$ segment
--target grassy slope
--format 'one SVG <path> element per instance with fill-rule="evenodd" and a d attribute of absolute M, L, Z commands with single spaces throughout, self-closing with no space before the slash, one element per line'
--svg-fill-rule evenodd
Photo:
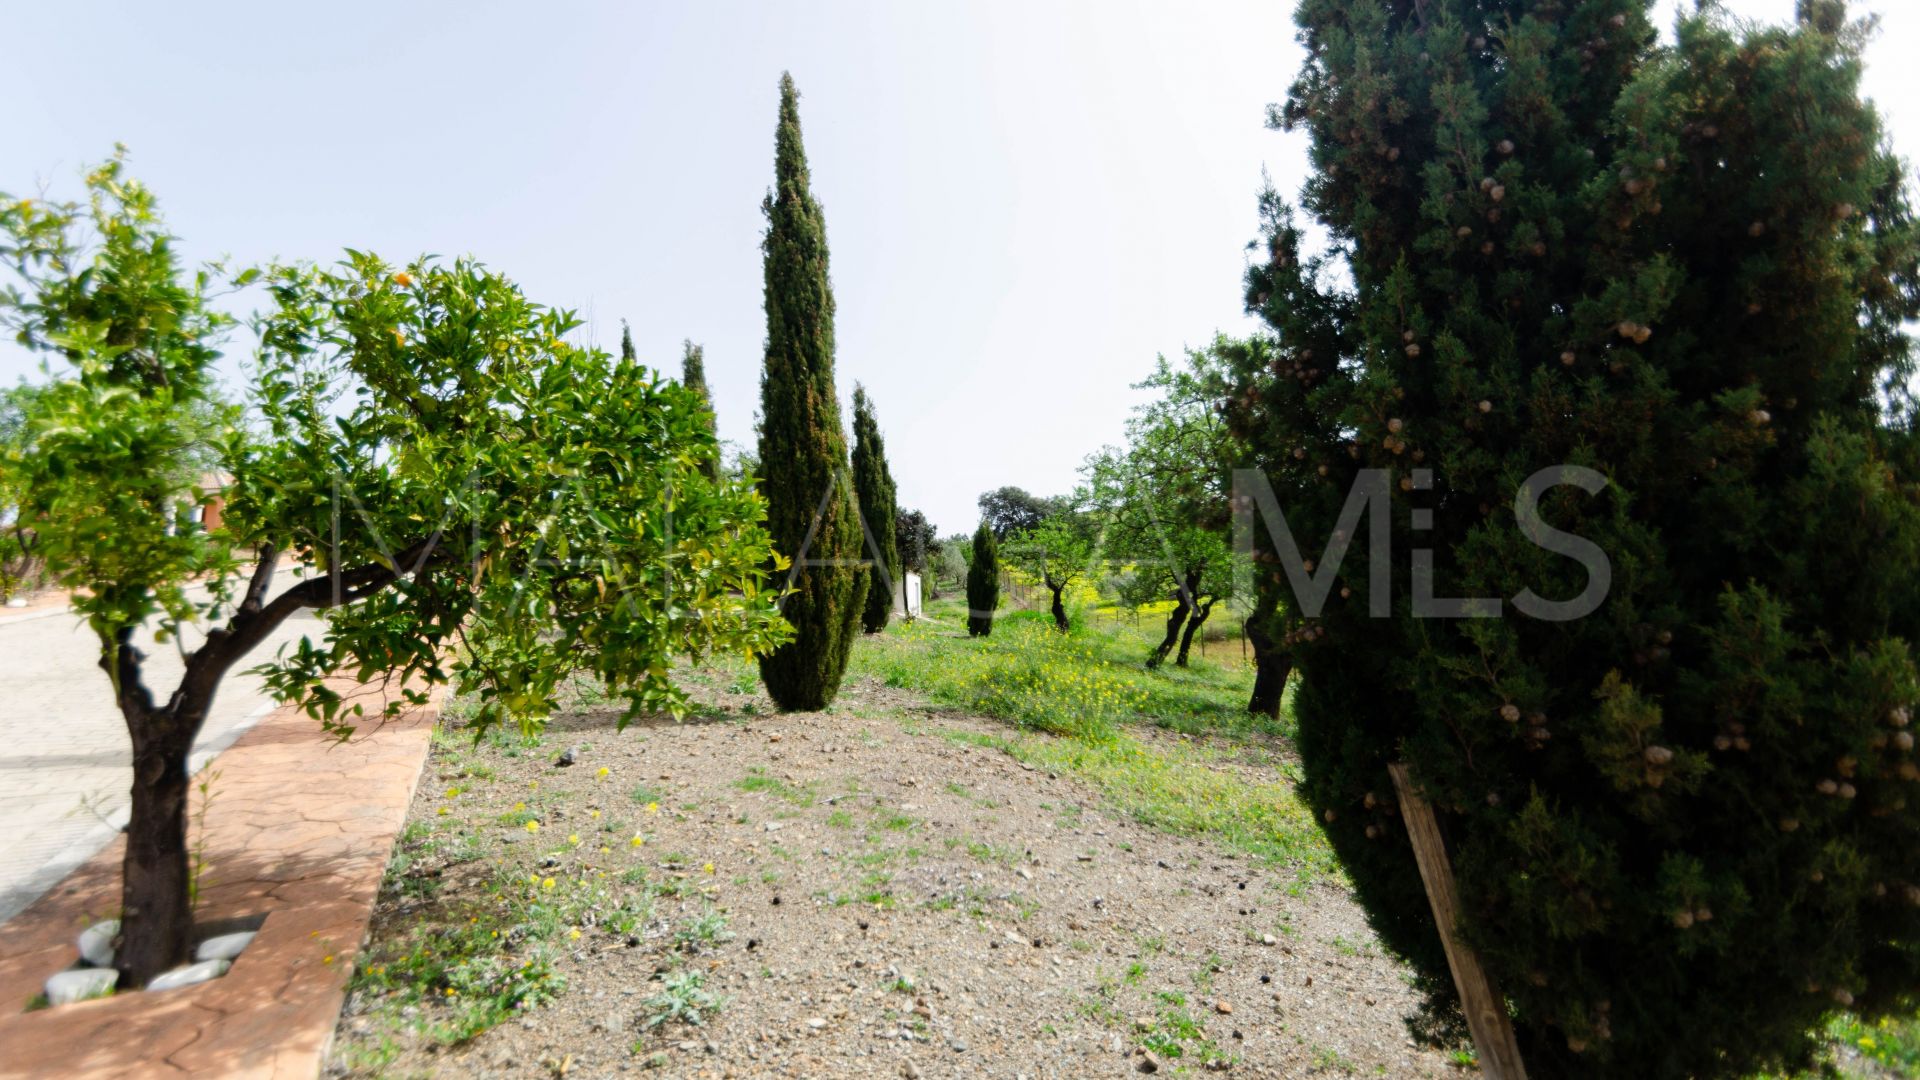
<path fill-rule="evenodd" d="M 1097 785 L 1119 808 L 1150 824 L 1181 833 L 1207 834 L 1254 856 L 1297 865 L 1305 875 L 1338 874 L 1337 864 L 1317 825 L 1293 792 L 1298 768 L 1289 751 L 1290 725 L 1251 717 L 1244 711 L 1252 673 L 1239 663 L 1215 663 L 1195 655 L 1187 670 L 1168 665 L 1150 672 L 1141 664 L 1157 636 L 1157 626 L 1079 619 L 1072 635 L 1057 634 L 1043 611 L 1017 612 L 998 618 L 992 636 L 976 639 L 963 634 L 964 608 L 959 601 L 936 601 L 921 621 L 891 624 L 884 634 L 867 638 L 855 652 L 849 673 L 926 695 L 938 704 L 1012 721 L 1014 729 L 987 741 L 1035 767 L 1071 772 Z"/>

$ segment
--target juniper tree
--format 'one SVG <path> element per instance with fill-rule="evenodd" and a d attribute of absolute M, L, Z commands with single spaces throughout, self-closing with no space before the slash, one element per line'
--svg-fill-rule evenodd
<path fill-rule="evenodd" d="M 1311 257 L 1289 205 L 1268 192 L 1265 258 L 1248 272 L 1247 303 L 1274 331 L 1270 355 L 1244 358 L 1222 405 L 1310 558 L 1320 552 L 1364 469 L 1382 470 L 1394 553 L 1390 595 L 1377 596 L 1364 558 L 1350 558 L 1318 613 L 1258 528 L 1263 630 L 1296 661 L 1304 785 L 1383 937 L 1443 988 L 1447 971 L 1385 766 L 1399 759 L 1446 818 L 1462 904 L 1459 926 L 1509 998 L 1530 1070 L 1550 1076 L 1734 1076 L 1804 1064 L 1830 1010 L 1910 1011 L 1920 988 L 1920 776 L 1909 726 L 1920 685 L 1920 519 L 1906 322 L 1919 314 L 1915 232 L 1900 167 L 1858 90 L 1862 33 L 1838 3 L 1808 2 L 1791 28 L 1736 25 L 1712 10 L 1680 20 L 1676 45 L 1660 45 L 1642 0 L 1406 0 L 1377 4 L 1303 0 L 1297 14 L 1307 64 L 1272 123 L 1309 133 L 1315 173 L 1302 198 L 1333 243 Z M 1418 596 L 1481 599 L 1494 618 L 1417 619 Z M 1596 545 L 1612 580 L 1605 585 L 1551 528 Z M 1540 600 L 1597 602 L 1584 617 L 1561 618 Z M 1565 465 L 1594 469 L 1606 487 L 1583 491 Z"/>
<path fill-rule="evenodd" d="M 706 409 L 707 428 L 714 441 L 716 452 L 712 457 L 703 463 L 703 470 L 711 480 L 718 481 L 723 473 L 721 456 L 718 450 L 717 420 L 714 414 L 711 396 L 704 374 L 704 351 L 702 346 L 689 340 L 683 340 L 682 385 L 698 394 Z"/>
<path fill-rule="evenodd" d="M 869 588 L 853 492 L 847 480 L 848 458 L 834 381 L 834 312 L 823 211 L 811 195 L 795 87 L 790 75 L 782 74 L 776 135 L 775 184 L 762 204 L 769 225 L 763 241 L 764 299 L 767 327 L 759 445 L 760 489 L 768 502 L 768 526 L 777 550 L 791 563 L 782 611 L 797 633 L 789 644 L 760 658 L 761 675 L 776 706 L 787 711 L 826 708 L 838 691 Z"/>
<path fill-rule="evenodd" d="M 863 388 L 856 383 L 854 394 L 854 425 L 855 443 L 852 453 L 852 471 L 864 532 L 865 553 L 872 563 L 863 620 L 865 632 L 876 633 L 885 628 L 893 607 L 894 584 L 900 580 L 901 562 L 896 535 L 896 491 L 885 454 L 885 446 L 870 401 Z"/>
<path fill-rule="evenodd" d="M 968 563 L 966 579 L 966 590 L 969 609 L 968 630 L 971 636 L 988 636 L 991 632 L 994 614 L 999 598 L 999 562 L 995 537 L 989 525 L 983 520 L 972 539 L 972 556 Z"/>

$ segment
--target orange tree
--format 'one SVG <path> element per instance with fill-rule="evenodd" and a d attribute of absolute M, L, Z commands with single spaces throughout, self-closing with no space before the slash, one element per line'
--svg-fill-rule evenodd
<path fill-rule="evenodd" d="M 685 697 L 666 677 L 673 655 L 774 649 L 788 637 L 763 578 L 774 560 L 759 496 L 743 482 L 713 480 L 703 465 L 717 453 L 702 398 L 636 364 L 566 343 L 573 316 L 529 302 L 509 280 L 468 261 L 395 268 L 357 251 L 336 267 L 282 266 L 238 275 L 269 290 L 245 411 L 216 404 L 212 385 L 217 341 L 230 322 L 205 303 L 213 273 L 183 274 L 148 193 L 113 161 L 90 174 L 87 204 L 48 204 L 0 196 L 0 251 L 17 278 L 0 297 L 0 313 L 21 343 L 46 355 L 48 377 L 4 466 L 53 581 L 75 590 L 74 608 L 91 629 L 134 748 L 118 969 L 129 986 L 188 959 L 192 932 L 186 837 L 187 756 L 224 675 L 296 610 L 324 610 L 325 636 L 302 639 L 264 667 L 270 688 L 346 738 L 363 712 L 326 686 L 332 674 L 394 672 L 407 686 L 385 709 L 389 715 L 425 699 L 424 685 L 450 680 L 481 703 L 476 723 L 539 723 L 555 706 L 556 686 L 574 670 L 600 677 L 635 713 L 680 710 Z M 170 693 L 149 686 L 138 630 L 168 642 L 192 624 L 206 629 Z M 193 527 L 187 513 L 210 495 L 192 485 L 202 459 L 232 475 L 222 522 L 210 532 Z M 289 562 L 307 572 L 276 592 L 275 575 Z"/>

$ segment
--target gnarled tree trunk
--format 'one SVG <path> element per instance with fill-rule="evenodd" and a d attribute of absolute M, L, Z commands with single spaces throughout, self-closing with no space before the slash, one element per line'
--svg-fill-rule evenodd
<path fill-rule="evenodd" d="M 1045 582 L 1051 593 L 1051 601 L 1050 610 L 1058 631 L 1064 634 L 1069 632 L 1070 626 L 1063 600 L 1063 591 L 1067 583 L 1048 577 Z"/>
<path fill-rule="evenodd" d="M 1274 718 L 1278 716 L 1284 690 L 1292 665 L 1291 654 L 1272 639 L 1260 613 L 1256 612 L 1246 623 L 1245 633 L 1253 648 L 1256 669 L 1255 680 L 1248 706 L 1248 713 Z"/>
<path fill-rule="evenodd" d="M 1189 619 L 1182 635 L 1176 661 L 1176 666 L 1184 667 L 1188 666 L 1189 655 L 1192 644 L 1197 634 L 1208 617 L 1216 599 L 1210 597 L 1196 608 Z"/>
<path fill-rule="evenodd" d="M 1168 615 L 1165 637 L 1148 659 L 1147 666 L 1151 668 L 1159 666 L 1173 650 L 1180 639 L 1180 633 L 1188 617 L 1193 610 L 1193 603 L 1198 584 L 1198 574 L 1189 572 L 1178 581 L 1176 589 L 1176 606 Z"/>

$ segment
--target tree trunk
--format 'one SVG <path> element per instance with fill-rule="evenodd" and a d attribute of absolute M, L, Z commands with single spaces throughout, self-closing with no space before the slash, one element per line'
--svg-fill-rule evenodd
<path fill-rule="evenodd" d="M 1052 594 L 1050 610 L 1059 632 L 1068 634 L 1070 627 L 1069 622 L 1062 598 L 1065 582 L 1056 583 L 1050 579 L 1046 582 Z"/>
<path fill-rule="evenodd" d="M 167 718 L 151 715 L 127 720 L 136 745 L 123 872 L 121 941 L 114 958 L 125 988 L 141 987 L 153 976 L 190 961 L 193 925 L 187 837 L 187 806 L 190 781 L 187 768 L 192 736 L 180 737 L 175 731 L 155 732 L 154 727 L 172 727 Z"/>
<path fill-rule="evenodd" d="M 1175 666 L 1187 667 L 1190 649 L 1197 633 L 1209 616 L 1215 601 L 1210 599 L 1203 604 L 1199 605 L 1188 621 L 1180 642 Z"/>
<path fill-rule="evenodd" d="M 1192 609 L 1193 590 L 1197 586 L 1196 575 L 1188 575 L 1176 589 L 1176 607 L 1168 614 L 1166 635 L 1149 659 L 1147 666 L 1151 668 L 1159 666 L 1172 651 L 1179 640 L 1180 631 Z"/>
<path fill-rule="evenodd" d="M 1258 613 L 1246 623 L 1245 635 L 1253 647 L 1256 670 L 1255 680 L 1248 706 L 1248 713 L 1274 718 L 1278 717 L 1284 689 L 1292 667 L 1291 654 L 1276 644 L 1269 635 Z"/>

